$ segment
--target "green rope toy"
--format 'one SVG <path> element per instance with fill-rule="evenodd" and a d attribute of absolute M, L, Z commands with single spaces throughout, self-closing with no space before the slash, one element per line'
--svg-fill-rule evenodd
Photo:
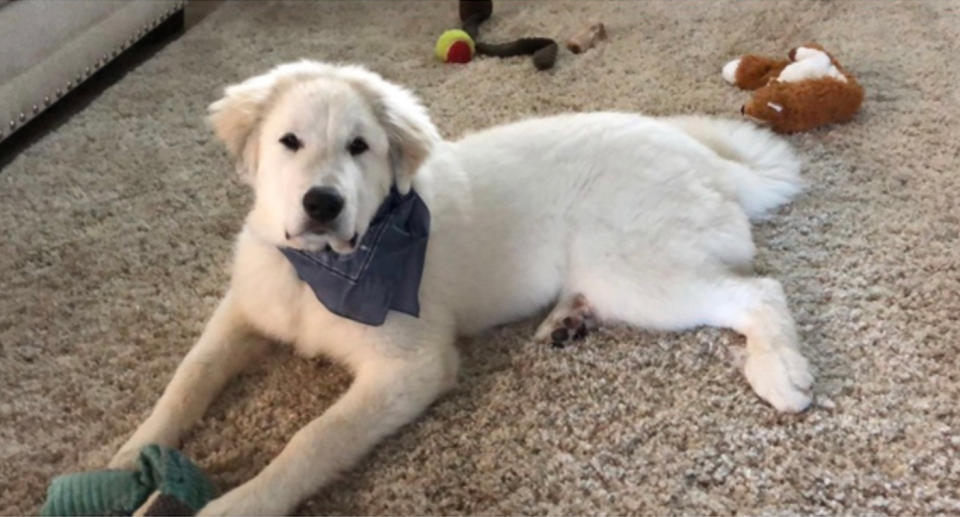
<path fill-rule="evenodd" d="M 218 490 L 199 468 L 177 450 L 156 445 L 148 445 L 140 451 L 137 470 L 108 470 L 78 473 L 56 476 L 47 491 L 47 499 L 40 511 L 41 516 L 131 515 L 135 513 L 146 515 L 193 515 L 215 496 Z"/>

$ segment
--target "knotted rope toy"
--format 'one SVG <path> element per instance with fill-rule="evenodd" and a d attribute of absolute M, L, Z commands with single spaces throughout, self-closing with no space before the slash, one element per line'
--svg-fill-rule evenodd
<path fill-rule="evenodd" d="M 148 445 L 140 451 L 137 470 L 107 470 L 60 475 L 54 478 L 47 492 L 47 499 L 40 511 L 41 516 L 170 515 L 193 515 L 217 495 L 216 488 L 200 469 L 177 450 L 155 445 Z"/>

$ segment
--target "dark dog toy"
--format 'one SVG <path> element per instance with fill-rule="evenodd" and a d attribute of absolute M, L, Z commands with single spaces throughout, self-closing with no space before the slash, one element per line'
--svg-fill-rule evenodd
<path fill-rule="evenodd" d="M 540 70 L 552 68 L 556 61 L 558 46 L 553 39 L 541 37 L 521 38 L 511 42 L 495 44 L 480 42 L 478 38 L 479 25 L 490 17 L 493 9 L 492 0 L 459 0 L 459 13 L 463 30 L 451 30 L 444 33 L 437 42 L 436 51 L 437 57 L 446 62 L 468 62 L 474 53 L 497 57 L 509 57 L 521 55 L 532 55 L 534 66 Z"/>

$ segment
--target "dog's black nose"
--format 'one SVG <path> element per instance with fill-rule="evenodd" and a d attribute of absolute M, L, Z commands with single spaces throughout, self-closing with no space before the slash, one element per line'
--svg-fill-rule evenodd
<path fill-rule="evenodd" d="M 333 188 L 329 187 L 313 187 L 308 190 L 304 196 L 302 202 L 304 210 L 310 218 L 319 223 L 328 223 L 334 220 L 339 214 L 343 208 L 344 200 L 342 196 Z"/>

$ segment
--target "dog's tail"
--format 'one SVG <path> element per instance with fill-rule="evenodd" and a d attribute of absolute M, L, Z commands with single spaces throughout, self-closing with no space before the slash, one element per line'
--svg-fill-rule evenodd
<path fill-rule="evenodd" d="M 726 168 L 739 202 L 751 220 L 761 218 L 771 210 L 787 202 L 804 187 L 799 172 L 801 163 L 787 142 L 770 131 L 747 122 L 691 116 L 667 118 L 667 122 L 682 130 L 711 149 L 724 159 L 734 162 L 739 166 Z"/>

